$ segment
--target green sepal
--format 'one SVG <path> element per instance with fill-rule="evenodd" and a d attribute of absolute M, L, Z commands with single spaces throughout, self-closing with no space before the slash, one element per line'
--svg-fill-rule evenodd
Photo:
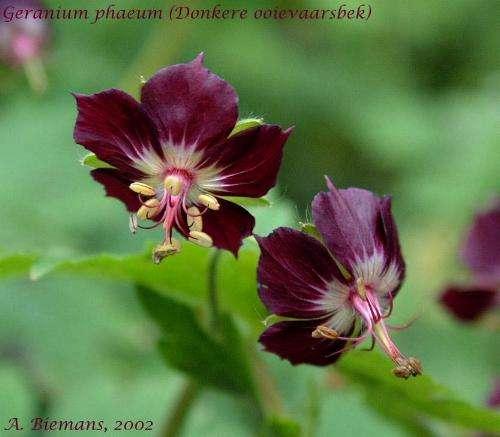
<path fill-rule="evenodd" d="M 83 157 L 80 161 L 82 165 L 90 167 L 95 169 L 110 168 L 116 168 L 109 164 L 104 161 L 100 160 L 94 153 L 90 153 Z"/>
<path fill-rule="evenodd" d="M 239 120 L 236 124 L 233 130 L 230 134 L 229 137 L 231 137 L 240 133 L 246 130 L 254 128 L 260 126 L 264 124 L 264 119 L 259 117 L 249 117 L 251 118 L 247 118 Z"/>
<path fill-rule="evenodd" d="M 235 196 L 219 196 L 223 199 L 228 201 L 239 205 L 245 207 L 270 207 L 271 203 L 266 197 L 254 198 L 243 197 Z"/>
<path fill-rule="evenodd" d="M 319 232 L 314 224 L 309 222 L 299 222 L 300 230 L 305 233 L 319 240 L 323 240 Z"/>

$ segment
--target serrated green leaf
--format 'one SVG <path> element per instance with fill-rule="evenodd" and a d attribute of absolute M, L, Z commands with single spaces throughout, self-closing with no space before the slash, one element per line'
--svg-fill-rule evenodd
<path fill-rule="evenodd" d="M 429 375 L 424 375 L 408 380 L 402 380 L 393 376 L 391 370 L 391 364 L 389 360 L 377 353 L 355 352 L 348 353 L 340 362 L 337 367 L 345 376 L 364 390 L 368 405 L 391 410 L 399 416 L 408 414 L 408 420 L 414 423 L 422 423 L 422 418 L 428 418 L 438 419 L 448 423 L 479 431 L 492 432 L 500 432 L 500 413 L 485 408 L 474 406 L 460 399 L 449 390 L 436 382 Z M 401 405 L 407 407 L 406 411 L 401 409 Z"/>
<path fill-rule="evenodd" d="M 114 168 L 114 167 L 104 161 L 100 160 L 94 153 L 89 153 L 81 160 L 81 164 L 95 169 L 106 168 Z"/>
<path fill-rule="evenodd" d="M 236 135 L 244 131 L 264 124 L 264 122 L 263 118 L 257 117 L 251 117 L 243 119 L 242 119 L 238 121 L 233 130 L 230 134 L 229 137 Z"/>
<path fill-rule="evenodd" d="M 244 394 L 254 394 L 254 390 L 249 365 L 238 330 L 231 317 L 223 314 L 220 318 L 217 329 L 217 339 L 202 327 L 192 308 L 145 287 L 138 287 L 138 295 L 144 307 L 161 328 L 162 337 L 160 341 L 160 349 L 164 358 L 170 366 L 185 373 L 202 385 L 211 385 L 223 390 Z"/>
<path fill-rule="evenodd" d="M 271 207 L 271 202 L 265 197 L 257 198 L 253 198 L 234 196 L 220 196 L 226 200 L 232 202 L 244 207 Z"/>
<path fill-rule="evenodd" d="M 288 418 L 280 416 L 272 416 L 267 418 L 260 435 L 263 437 L 300 437 L 302 434 L 300 425 L 296 422 Z"/>

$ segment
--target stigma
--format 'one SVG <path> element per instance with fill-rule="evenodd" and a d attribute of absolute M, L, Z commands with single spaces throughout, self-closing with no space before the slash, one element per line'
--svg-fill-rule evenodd
<path fill-rule="evenodd" d="M 181 194 L 183 189 L 183 184 L 184 186 L 182 179 L 178 176 L 171 174 L 164 179 L 164 187 L 166 192 L 172 196 L 177 196 Z"/>

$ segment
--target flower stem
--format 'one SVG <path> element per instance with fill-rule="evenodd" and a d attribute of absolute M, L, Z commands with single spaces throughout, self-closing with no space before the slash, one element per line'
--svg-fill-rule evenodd
<path fill-rule="evenodd" d="M 47 78 L 44 66 L 40 58 L 33 58 L 23 63 L 23 68 L 30 86 L 34 92 L 38 94 L 42 94 L 46 91 L 48 84 Z"/>
<path fill-rule="evenodd" d="M 200 386 L 194 380 L 190 379 L 185 384 L 165 425 L 160 434 L 163 437 L 174 437 L 179 436 L 186 417 L 191 407 L 200 391 Z M 221 250 L 215 250 L 209 259 L 207 288 L 208 290 L 208 305 L 210 310 L 209 323 L 216 335 L 219 323 L 219 309 L 217 291 L 217 278 L 218 266 L 221 254 Z"/>
<path fill-rule="evenodd" d="M 171 413 L 168 420 L 160 434 L 163 437 L 174 437 L 179 436 L 186 417 L 199 392 L 199 387 L 197 383 L 192 380 L 188 380 L 182 390 L 176 402 L 174 409 Z"/>
<path fill-rule="evenodd" d="M 212 253 L 209 261 L 208 270 L 208 301 L 210 314 L 209 315 L 209 323 L 211 328 L 215 331 L 218 329 L 220 313 L 219 306 L 217 291 L 217 277 L 219 261 L 220 261 L 221 251 L 217 249 Z"/>

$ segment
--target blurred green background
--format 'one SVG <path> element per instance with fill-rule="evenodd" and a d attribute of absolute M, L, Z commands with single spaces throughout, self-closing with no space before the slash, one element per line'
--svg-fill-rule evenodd
<path fill-rule="evenodd" d="M 360 186 L 392 197 L 408 267 L 407 280 L 395 304 L 394 324 L 420 316 L 410 329 L 394 334 L 401 349 L 421 358 L 426 372 L 477 406 L 484 403 L 499 364 L 498 339 L 485 325 L 465 326 L 454 321 L 437 306 L 436 297 L 444 284 L 468 277 L 456 254 L 473 213 L 499 189 L 500 145 L 498 133 L 500 65 L 499 1 L 449 0 L 436 2 L 389 1 L 373 3 L 373 17 L 367 22 L 228 21 L 224 22 L 108 22 L 96 25 L 76 22 L 54 22 L 53 44 L 46 61 L 50 89 L 42 96 L 33 95 L 22 72 L 0 69 L 1 220 L 0 247 L 4 252 L 36 252 L 49 257 L 68 257 L 101 253 L 137 253 L 158 236 L 152 231 L 130 236 L 127 225 L 128 217 L 119 201 L 107 199 L 78 162 L 85 152 L 71 140 L 76 111 L 70 92 L 92 93 L 115 86 L 137 94 L 140 74 L 147 77 L 164 65 L 188 61 L 201 51 L 206 52 L 206 65 L 235 86 L 239 94 L 241 116 L 258 115 L 273 123 L 297 126 L 286 148 L 278 189 L 290 211 L 281 223 L 272 212 L 261 212 L 260 232 L 309 217 L 309 200 L 324 187 L 323 175 L 328 173 L 339 186 Z M 13 416 L 96 417 L 106 419 L 149 418 L 161 425 L 183 382 L 183 376 L 165 368 L 155 348 L 155 330 L 138 303 L 132 287 L 104 280 L 92 281 L 66 277 L 32 282 L 14 279 L 0 283 L 0 423 Z M 287 410 L 298 419 L 317 421 L 315 435 L 356 435 L 405 436 L 407 430 L 372 411 L 355 389 L 346 384 L 332 382 L 325 371 L 302 366 L 296 368 L 266 354 L 280 385 Z M 208 389 L 196 402 L 185 427 L 186 436 L 246 436 L 254 433 L 245 402 Z M 339 6 L 334 1 L 297 2 L 223 2 L 223 6 L 255 7 L 280 5 L 315 8 Z M 172 3 L 149 0 L 139 2 L 120 0 L 118 7 L 161 7 Z M 99 7 L 111 2 L 64 1 L 64 7 Z M 313 391 L 319 399 L 317 411 L 312 412 L 306 399 Z M 437 434 L 459 436 L 459 429 L 439 428 Z M 55 8 L 61 2 L 46 1 Z M 207 7 L 211 2 L 192 3 Z"/>

